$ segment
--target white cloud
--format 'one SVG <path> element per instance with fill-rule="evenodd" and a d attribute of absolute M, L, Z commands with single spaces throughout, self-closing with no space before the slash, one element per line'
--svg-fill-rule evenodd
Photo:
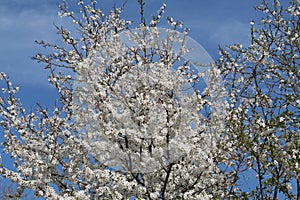
<path fill-rule="evenodd" d="M 1 53 L 0 62 L 0 71 L 4 71 L 10 75 L 17 84 L 41 85 L 48 86 L 46 72 L 41 65 L 36 63 L 30 59 L 35 53 L 38 53 L 38 46 L 34 42 L 35 39 L 44 39 L 52 42 L 56 40 L 56 31 L 53 25 L 55 22 L 59 23 L 59 19 L 56 15 L 55 9 L 51 8 L 46 9 L 19 9 L 3 4 L 0 7 L 0 55 Z"/>

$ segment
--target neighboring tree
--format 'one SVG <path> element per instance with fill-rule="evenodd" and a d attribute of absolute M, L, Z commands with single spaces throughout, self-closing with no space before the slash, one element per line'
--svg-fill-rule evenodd
<path fill-rule="evenodd" d="M 288 3 L 283 1 L 283 5 L 277 0 L 271 1 L 263 0 L 261 5 L 255 8 L 266 15 L 257 26 L 251 21 L 251 43 L 248 48 L 238 44 L 221 50 L 221 56 L 217 64 L 221 70 L 224 78 L 224 84 L 229 92 L 230 108 L 230 114 L 227 121 L 227 129 L 224 144 L 233 144 L 227 151 L 232 153 L 229 158 L 227 171 L 231 171 L 233 181 L 229 193 L 235 198 L 266 199 L 300 199 L 300 134 L 299 130 L 300 126 L 300 96 L 299 91 L 300 87 L 299 74 L 300 26 L 300 0 L 293 0 Z M 256 180 L 248 180 L 250 176 L 256 176 Z M 228 149 L 228 145 L 219 145 Z"/>
<path fill-rule="evenodd" d="M 47 64 L 46 68 L 50 70 L 49 82 L 56 88 L 60 96 L 52 113 L 39 105 L 35 113 L 27 113 L 16 95 L 19 88 L 13 86 L 5 74 L 1 72 L 0 77 L 6 86 L 2 90 L 3 95 L 0 99 L 0 124 L 4 131 L 5 141 L 5 151 L 13 157 L 16 170 L 10 170 L 3 165 L 0 169 L 1 175 L 20 185 L 20 190 L 26 188 L 34 190 L 36 196 L 51 199 L 127 199 L 133 196 L 139 199 L 204 199 L 211 195 L 217 197 L 226 196 L 226 180 L 216 162 L 223 153 L 217 146 L 225 129 L 224 119 L 227 111 L 226 95 L 220 77 L 220 70 L 212 67 L 206 75 L 207 88 L 201 93 L 196 87 L 204 74 L 194 72 L 189 61 L 180 61 L 181 56 L 190 50 L 185 47 L 184 43 L 187 31 L 180 35 L 176 30 L 181 24 L 169 18 L 171 30 L 166 31 L 166 37 L 162 39 L 157 27 L 165 8 L 164 4 L 147 27 L 143 13 L 144 1 L 138 1 L 141 6 L 141 22 L 135 32 L 129 29 L 130 22 L 120 18 L 123 7 L 114 9 L 107 15 L 96 7 L 96 1 L 86 4 L 79 0 L 80 11 L 83 17 L 78 20 L 76 14 L 68 10 L 67 3 L 63 2 L 60 6 L 60 15 L 71 18 L 82 36 L 78 39 L 73 38 L 68 30 L 57 26 L 58 34 L 63 37 L 64 46 L 48 44 L 42 41 L 37 43 L 54 49 L 54 53 L 49 55 L 36 55 L 34 59 Z M 136 44 L 130 47 L 121 38 L 129 37 Z M 182 44 L 178 52 L 174 51 L 174 43 Z"/>

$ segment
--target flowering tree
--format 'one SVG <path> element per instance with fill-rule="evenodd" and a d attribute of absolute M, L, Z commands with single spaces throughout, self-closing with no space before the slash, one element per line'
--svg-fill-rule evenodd
<path fill-rule="evenodd" d="M 227 112 L 226 94 L 223 89 L 219 70 L 213 67 L 205 74 L 207 87 L 202 93 L 196 88 L 204 73 L 195 73 L 189 60 L 180 61 L 181 57 L 191 49 L 185 47 L 186 30 L 182 35 L 176 30 L 183 25 L 170 18 L 168 20 L 173 30 L 167 30 L 164 38 L 159 37 L 161 33 L 157 26 L 165 9 L 164 4 L 147 27 L 143 13 L 144 1 L 138 1 L 141 6 L 141 23 L 135 31 L 129 31 L 130 22 L 119 17 L 124 7 L 112 9 L 108 15 L 96 6 L 95 0 L 86 5 L 80 0 L 78 2 L 82 17 L 69 10 L 65 0 L 59 7 L 61 16 L 69 17 L 78 28 L 79 40 L 64 28 L 57 27 L 58 34 L 62 36 L 64 45 L 49 44 L 42 41 L 37 42 L 45 47 L 53 48 L 54 53 L 49 55 L 37 54 L 33 59 L 47 64 L 46 68 L 50 70 L 49 81 L 57 90 L 60 96 L 52 113 L 39 105 L 34 113 L 27 113 L 17 97 L 18 87 L 13 86 L 6 74 L 1 73 L 0 77 L 5 85 L 2 89 L 2 95 L 0 99 L 0 122 L 5 138 L 5 151 L 13 157 L 16 170 L 11 170 L 4 166 L 0 168 L 1 175 L 19 184 L 17 196 L 27 188 L 34 190 L 35 195 L 49 199 L 127 199 L 133 196 L 139 199 L 204 199 L 208 197 L 207 193 L 216 197 L 226 196 L 226 178 L 221 171 L 217 162 L 222 159 L 223 151 L 218 145 L 225 130 L 224 120 Z M 129 38 L 135 45 L 124 43 L 123 37 Z M 174 43 L 181 43 L 179 50 L 174 51 Z"/>
<path fill-rule="evenodd" d="M 52 112 L 39 105 L 34 113 L 27 113 L 17 97 L 18 87 L 13 86 L 5 72 L 0 74 L 3 86 L 0 101 L 0 122 L 5 141 L 5 152 L 12 156 L 16 168 L 12 170 L 1 164 L 0 171 L 2 176 L 8 178 L 19 185 L 15 197 L 19 198 L 27 187 L 35 191 L 35 195 L 49 199 L 127 199 L 133 196 L 139 199 L 207 199 L 211 194 L 214 198 L 263 199 L 276 199 L 281 198 L 300 199 L 299 158 L 299 19 L 299 0 L 291 0 L 289 6 L 281 6 L 278 0 L 271 1 L 263 0 L 257 9 L 265 14 L 258 28 L 251 21 L 251 44 L 248 48 L 237 44 L 220 50 L 221 55 L 215 67 L 211 65 L 206 73 L 195 72 L 194 67 L 200 64 L 183 59 L 190 50 L 186 44 L 188 30 L 182 30 L 182 24 L 168 17 L 170 29 L 162 29 L 158 27 L 166 6 L 160 8 L 157 15 L 148 24 L 144 15 L 144 0 L 139 0 L 141 15 L 140 25 L 133 28 L 131 22 L 120 17 L 126 4 L 112 10 L 107 14 L 97 7 L 96 1 L 92 0 L 87 4 L 78 0 L 80 15 L 69 10 L 66 1 L 59 5 L 60 10 L 59 15 L 71 19 L 78 32 L 73 35 L 64 27 L 57 27 L 58 34 L 62 37 L 63 45 L 51 44 L 41 41 L 36 42 L 42 46 L 53 49 L 53 53 L 48 55 L 37 54 L 34 59 L 45 64 L 49 72 L 49 81 L 57 90 L 59 97 Z M 199 82 L 205 80 L 207 86 L 205 90 L 199 90 Z M 253 174 L 257 176 L 255 180 L 248 180 Z"/>
<path fill-rule="evenodd" d="M 300 14 L 299 0 L 291 0 L 288 6 L 282 6 L 278 0 L 270 1 L 263 0 L 261 5 L 255 9 L 266 14 L 257 28 L 251 21 L 251 44 L 248 48 L 238 44 L 231 46 L 226 50 L 221 49 L 221 56 L 218 62 L 219 67 L 225 80 L 225 85 L 229 92 L 229 98 L 231 106 L 229 117 L 227 120 L 228 130 L 224 144 L 232 143 L 232 146 L 220 145 L 226 148 L 232 153 L 228 165 L 234 178 L 230 190 L 233 196 L 238 197 L 261 199 L 276 199 L 284 197 L 290 199 L 300 199 L 300 170 L 299 166 L 300 154 L 299 110 L 300 106 L 299 85 L 300 87 L 299 60 L 300 40 L 299 36 L 300 24 L 299 18 Z M 248 175 L 256 176 L 256 180 L 247 181 Z"/>

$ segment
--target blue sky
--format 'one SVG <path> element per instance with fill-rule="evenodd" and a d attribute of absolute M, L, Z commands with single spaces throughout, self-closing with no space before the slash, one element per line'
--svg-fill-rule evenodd
<path fill-rule="evenodd" d="M 60 19 L 57 15 L 57 11 L 56 0 L 1 0 L 0 9 L 0 71 L 6 72 L 10 77 L 14 84 L 21 84 L 20 94 L 27 108 L 34 107 L 35 102 L 40 102 L 45 105 L 50 105 L 54 103 L 53 95 L 56 93 L 48 84 L 47 79 L 47 71 L 43 69 L 43 64 L 39 64 L 29 59 L 35 54 L 44 50 L 33 42 L 35 40 L 43 40 L 55 43 L 59 43 L 54 24 L 59 25 L 67 25 L 66 18 Z M 202 45 L 215 60 L 218 56 L 218 44 L 223 45 L 237 43 L 247 44 L 248 40 L 250 27 L 249 22 L 253 19 L 260 19 L 259 13 L 253 10 L 253 6 L 258 4 L 259 0 L 211 0 L 207 1 L 203 0 L 146 0 L 146 13 L 150 18 L 152 13 L 156 12 L 164 1 L 167 5 L 165 17 L 169 16 L 184 22 L 185 26 L 191 28 L 190 36 Z M 129 0 L 124 16 L 129 19 L 135 21 L 139 21 L 139 16 L 138 5 L 135 0 Z M 99 0 L 99 4 L 106 11 L 115 4 L 119 5 L 124 1 L 116 0 Z"/>
<path fill-rule="evenodd" d="M 27 109 L 35 108 L 35 102 L 39 102 L 43 105 L 51 109 L 54 104 L 56 94 L 54 89 L 47 83 L 47 71 L 43 69 L 43 64 L 38 64 L 30 58 L 37 53 L 45 50 L 35 44 L 33 40 L 43 40 L 53 43 L 59 44 L 59 38 L 56 34 L 56 30 L 54 25 L 69 25 L 65 18 L 61 19 L 57 15 L 58 10 L 56 4 L 57 0 L 1 0 L 0 9 L 0 70 L 8 74 L 14 84 L 21 86 L 20 93 L 21 100 Z M 151 14 L 156 12 L 165 1 L 167 8 L 164 17 L 172 17 L 183 22 L 185 26 L 191 29 L 190 36 L 201 44 L 215 60 L 218 56 L 218 45 L 224 46 L 236 43 L 241 43 L 246 46 L 249 42 L 250 25 L 249 22 L 254 18 L 257 22 L 261 17 L 259 13 L 252 8 L 260 2 L 257 0 L 164 0 L 146 0 L 146 16 L 151 17 Z M 138 5 L 135 0 L 129 0 L 123 16 L 136 22 L 139 21 L 139 14 Z M 114 4 L 119 5 L 124 1 L 116 0 L 98 0 L 99 4 L 107 12 Z"/>

